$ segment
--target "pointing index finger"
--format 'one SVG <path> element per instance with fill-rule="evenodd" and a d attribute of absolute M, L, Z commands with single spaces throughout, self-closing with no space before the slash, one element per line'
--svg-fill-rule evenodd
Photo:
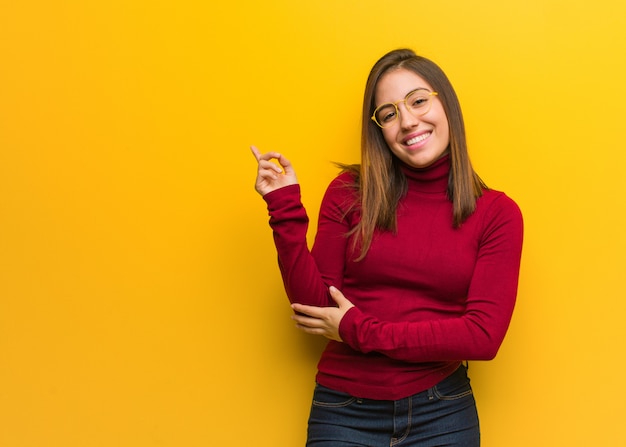
<path fill-rule="evenodd" d="M 260 161 L 260 158 L 261 154 L 257 147 L 253 145 L 249 147 L 250 148 L 257 161 Z"/>
<path fill-rule="evenodd" d="M 280 159 L 282 155 L 278 152 L 268 152 L 264 154 L 259 151 L 259 149 L 254 146 L 251 146 L 250 148 L 253 154 L 258 162 L 264 161 L 268 161 L 272 159 Z"/>

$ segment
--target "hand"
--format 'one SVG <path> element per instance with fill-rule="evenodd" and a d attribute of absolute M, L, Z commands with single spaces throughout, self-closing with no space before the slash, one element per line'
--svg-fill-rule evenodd
<path fill-rule="evenodd" d="M 339 290 L 331 286 L 329 289 L 331 296 L 336 303 L 338 307 L 318 307 L 299 304 L 291 304 L 294 311 L 305 315 L 295 315 L 291 317 L 297 324 L 295 326 L 309 334 L 318 335 L 322 335 L 329 339 L 341 342 L 343 341 L 339 334 L 339 326 L 342 319 L 346 312 L 354 306 Z"/>
<path fill-rule="evenodd" d="M 275 152 L 270 152 L 262 155 L 255 146 L 251 146 L 251 150 L 258 163 L 258 171 L 255 186 L 256 191 L 263 196 L 268 193 L 280 188 L 298 183 L 294 170 L 289 160 L 279 153 Z M 277 160 L 280 166 L 272 162 L 273 159 Z"/>

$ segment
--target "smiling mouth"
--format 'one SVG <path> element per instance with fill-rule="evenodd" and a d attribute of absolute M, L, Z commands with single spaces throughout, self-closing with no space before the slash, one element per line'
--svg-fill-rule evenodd
<path fill-rule="evenodd" d="M 431 131 L 426 133 L 422 134 L 408 140 L 407 140 L 405 144 L 409 146 L 413 145 L 425 140 L 426 139 L 431 135 Z"/>

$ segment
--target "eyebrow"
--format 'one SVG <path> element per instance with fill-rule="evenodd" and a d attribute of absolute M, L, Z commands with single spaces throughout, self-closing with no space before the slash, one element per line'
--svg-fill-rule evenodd
<path fill-rule="evenodd" d="M 405 100 L 408 96 L 417 91 L 421 90 L 425 90 L 429 92 L 433 92 L 431 90 L 425 87 L 418 87 L 408 92 L 402 99 L 395 102 L 385 102 L 379 105 L 375 105 L 375 109 L 383 105 L 388 104 L 393 104 L 397 106 L 397 104 Z"/>

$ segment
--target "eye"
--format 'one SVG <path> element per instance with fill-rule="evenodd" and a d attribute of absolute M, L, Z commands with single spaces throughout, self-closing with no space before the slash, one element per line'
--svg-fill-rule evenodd
<path fill-rule="evenodd" d="M 430 98 L 422 93 L 419 94 L 416 94 L 410 97 L 409 100 L 408 104 L 414 109 L 418 109 L 424 106 L 428 103 L 429 99 Z"/>
<path fill-rule="evenodd" d="M 391 122 L 396 118 L 396 108 L 391 105 L 385 105 L 380 107 L 376 114 L 376 118 L 379 123 L 383 124 Z"/>
<path fill-rule="evenodd" d="M 384 122 L 390 122 L 394 120 L 396 115 L 395 112 L 390 112 L 388 113 L 387 113 L 381 117 L 383 123 Z"/>

